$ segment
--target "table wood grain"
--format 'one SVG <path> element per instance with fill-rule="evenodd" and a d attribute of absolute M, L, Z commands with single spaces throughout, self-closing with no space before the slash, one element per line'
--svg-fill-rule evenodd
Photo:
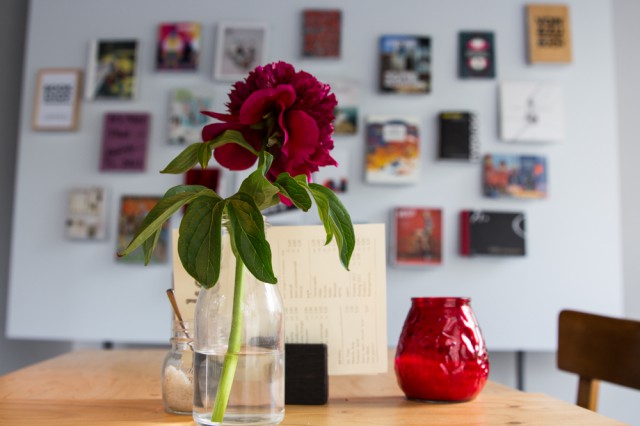
<path fill-rule="evenodd" d="M 190 417 L 167 414 L 163 410 L 161 395 L 161 366 L 165 350 L 114 350 L 110 351 L 77 351 L 13 372 L 0 378 L 0 425 L 13 426 L 18 425 L 69 426 L 83 425 L 148 426 L 160 424 L 195 425 Z M 283 425 L 533 425 L 622 425 L 622 423 L 545 395 L 521 392 L 490 381 L 475 400 L 462 403 L 426 403 L 406 400 L 398 387 L 392 369 L 387 374 L 368 376 L 334 376 L 330 378 L 329 403 L 321 406 L 307 406 L 287 405 Z"/>

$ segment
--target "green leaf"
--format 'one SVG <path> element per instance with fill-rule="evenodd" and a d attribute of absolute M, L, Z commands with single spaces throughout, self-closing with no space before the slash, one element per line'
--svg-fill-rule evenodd
<path fill-rule="evenodd" d="M 274 185 L 279 189 L 282 194 L 291 200 L 296 207 L 306 212 L 311 208 L 312 204 L 311 198 L 307 191 L 307 183 L 305 175 L 300 175 L 295 178 L 291 177 L 289 173 L 283 171 L 276 179 Z M 304 180 L 303 184 L 300 183 L 300 179 L 295 179 L 301 176 Z"/>
<path fill-rule="evenodd" d="M 222 249 L 221 244 L 222 224 L 221 226 L 223 212 L 226 204 L 225 200 L 207 197 L 201 197 L 190 204 L 180 224 L 178 244 L 178 253 L 185 270 L 205 288 L 212 288 L 219 279 Z"/>
<path fill-rule="evenodd" d="M 163 169 L 160 173 L 180 174 L 185 172 L 194 166 L 198 161 L 198 154 L 199 150 L 203 144 L 198 142 L 199 143 L 194 143 L 185 148 L 182 152 Z"/>
<path fill-rule="evenodd" d="M 231 236 L 238 254 L 247 268 L 255 277 L 261 281 L 273 284 L 278 282 L 273 272 L 271 250 L 264 231 L 264 222 L 260 211 L 251 197 L 246 194 L 240 192 L 227 199 L 227 208 L 229 219 Z"/>
<path fill-rule="evenodd" d="M 262 150 L 264 151 L 260 151 L 259 156 L 258 168 L 256 169 L 261 172 L 263 176 L 267 176 L 266 175 L 273 162 L 273 155 L 272 155 L 266 151 Z"/>
<path fill-rule="evenodd" d="M 310 183 L 308 186 L 313 197 L 317 204 L 320 217 L 324 224 L 327 235 L 327 243 L 331 241 L 331 236 L 335 235 L 341 262 L 348 271 L 349 264 L 355 245 L 355 234 L 350 217 L 346 209 L 334 192 L 330 189 L 318 184 Z"/>
<path fill-rule="evenodd" d="M 149 212 L 142 222 L 139 229 L 129 244 L 118 256 L 126 256 L 149 239 L 153 238 L 151 242 L 146 246 L 145 251 L 146 257 L 150 258 L 150 254 L 155 246 L 153 242 L 156 237 L 156 233 L 160 231 L 163 224 L 182 206 L 202 196 L 220 199 L 220 197 L 213 191 L 202 186 L 195 186 L 179 185 L 168 190 L 163 197 Z"/>
<path fill-rule="evenodd" d="M 260 170 L 256 170 L 246 177 L 239 188 L 239 192 L 249 195 L 254 201 L 258 209 L 261 210 L 270 207 L 279 203 L 280 201 L 278 195 L 279 189 L 266 179 Z"/>
<path fill-rule="evenodd" d="M 198 152 L 198 160 L 202 168 L 205 169 L 207 166 L 212 156 L 212 150 L 209 142 L 205 142 L 200 145 Z"/>
<path fill-rule="evenodd" d="M 144 264 L 147 265 L 149 264 L 152 255 L 158 242 L 162 232 L 162 227 L 156 231 L 153 236 L 144 241 L 142 246 L 144 255 Z"/>
<path fill-rule="evenodd" d="M 254 149 L 254 147 L 245 140 L 241 132 L 234 130 L 225 130 L 224 132 L 212 140 L 208 142 L 213 150 L 214 149 L 226 144 L 230 143 L 234 143 L 239 145 L 246 149 L 256 156 L 260 153 Z"/>

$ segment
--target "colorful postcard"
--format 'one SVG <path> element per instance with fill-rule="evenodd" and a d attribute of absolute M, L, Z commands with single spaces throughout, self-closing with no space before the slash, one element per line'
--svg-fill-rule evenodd
<path fill-rule="evenodd" d="M 43 69 L 38 72 L 36 92 L 32 120 L 32 129 L 37 130 L 76 130 L 78 126 L 79 110 L 79 104 L 82 70 L 76 69 L 52 68 L 54 69 Z"/>
<path fill-rule="evenodd" d="M 89 61 L 87 72 L 87 82 L 85 88 L 85 96 L 87 100 L 98 99 L 109 99 L 130 100 L 135 97 L 137 84 L 138 40 L 94 40 L 91 45 Z"/>
<path fill-rule="evenodd" d="M 331 189 L 337 193 L 345 193 L 348 191 L 349 181 L 349 154 L 348 150 L 336 148 L 329 154 L 338 162 L 338 166 L 330 166 L 322 167 L 314 175 L 314 181 L 319 184 Z"/>
<path fill-rule="evenodd" d="M 96 187 L 91 188 L 75 188 L 69 191 L 66 231 L 67 238 L 74 240 L 102 240 L 106 238 L 106 207 L 105 192 L 104 188 Z"/>
<path fill-rule="evenodd" d="M 442 261 L 442 213 L 441 209 L 418 207 L 399 207 L 393 210 L 393 223 L 394 235 L 392 241 L 394 246 L 392 263 L 398 266 L 419 266 L 440 265 Z"/>
<path fill-rule="evenodd" d="M 500 86 L 500 136 L 502 140 L 510 142 L 555 142 L 563 140 L 565 136 L 564 111 L 564 102 L 562 86 L 556 83 L 536 82 L 502 82 Z"/>
<path fill-rule="evenodd" d="M 120 215 L 118 223 L 118 231 L 117 248 L 118 252 L 122 251 L 130 242 L 137 232 L 140 225 L 147 214 L 158 202 L 162 198 L 158 196 L 128 196 L 126 195 L 121 197 L 121 206 Z M 150 263 L 167 263 L 169 254 L 169 228 L 170 220 L 163 224 L 159 238 L 155 249 L 150 259 Z M 144 263 L 144 253 L 140 246 L 130 254 L 117 259 L 124 263 Z"/>
<path fill-rule="evenodd" d="M 569 12 L 569 7 L 565 4 L 528 4 L 527 9 L 528 39 L 528 54 L 530 63 L 572 63 L 572 45 Z"/>
<path fill-rule="evenodd" d="M 334 135 L 352 135 L 357 133 L 358 129 L 358 114 L 359 92 L 359 85 L 357 81 L 344 78 L 329 78 L 325 80 L 330 84 L 332 90 L 336 97 L 338 104 L 334 111 L 335 120 L 334 121 Z"/>
<path fill-rule="evenodd" d="M 214 78 L 218 80 L 229 81 L 234 81 L 244 79 L 249 71 L 253 70 L 257 66 L 265 63 L 267 59 L 267 54 L 266 50 L 268 31 L 266 24 L 242 24 L 222 23 L 218 25 L 216 55 L 214 66 Z"/>
<path fill-rule="evenodd" d="M 213 100 L 211 96 L 206 95 L 212 91 L 204 89 L 197 91 L 191 89 L 182 88 L 172 90 L 170 94 L 169 128 L 168 143 L 174 145 L 186 145 L 201 141 L 201 135 L 202 127 L 210 122 L 211 118 L 201 113 L 202 110 L 207 111 L 212 109 Z"/>
<path fill-rule="evenodd" d="M 329 10 L 321 9 L 308 9 L 303 11 L 303 41 L 302 56 L 308 58 L 340 58 L 341 31 L 341 11 L 338 9 Z"/>
<path fill-rule="evenodd" d="M 366 128 L 367 136 L 366 171 L 365 175 L 367 183 L 412 184 L 419 180 L 419 156 L 420 152 L 419 121 L 417 117 L 405 117 L 375 116 L 368 118 Z"/>
<path fill-rule="evenodd" d="M 197 70 L 200 52 L 201 38 L 201 24 L 194 22 L 180 22 L 176 23 L 162 23 L 158 26 L 156 68 L 158 70 L 179 70 L 190 71 Z"/>
<path fill-rule="evenodd" d="M 402 93 L 429 93 L 431 89 L 431 37 L 406 35 L 385 35 L 380 38 L 380 56 L 381 60 L 380 81 L 381 92 Z"/>
<path fill-rule="evenodd" d="M 530 155 L 512 155 L 486 154 L 483 161 L 483 191 L 485 196 L 496 198 L 506 197 L 515 198 L 529 198 L 539 199 L 547 197 L 547 169 L 545 157 Z"/>
<path fill-rule="evenodd" d="M 146 155 L 150 122 L 150 114 L 146 113 L 122 112 L 124 113 L 106 113 L 104 117 L 101 159 L 100 171 L 144 171 L 146 167 Z"/>
<path fill-rule="evenodd" d="M 462 78 L 494 78 L 496 73 L 494 43 L 494 32 L 475 31 L 473 32 L 459 32 L 459 76 Z"/>

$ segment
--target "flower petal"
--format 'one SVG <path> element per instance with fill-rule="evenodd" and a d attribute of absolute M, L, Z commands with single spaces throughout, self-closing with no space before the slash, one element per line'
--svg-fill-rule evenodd
<path fill-rule="evenodd" d="M 254 92 L 245 100 L 240 109 L 239 118 L 240 123 L 247 125 L 255 124 L 262 120 L 263 117 L 268 110 L 272 103 L 277 90 L 270 88 L 266 88 Z"/>
<path fill-rule="evenodd" d="M 305 161 L 314 153 L 319 142 L 319 130 L 315 120 L 305 112 L 298 110 L 294 110 L 286 113 L 285 122 L 288 136 L 285 140 L 282 147 L 282 151 L 294 165 Z"/>

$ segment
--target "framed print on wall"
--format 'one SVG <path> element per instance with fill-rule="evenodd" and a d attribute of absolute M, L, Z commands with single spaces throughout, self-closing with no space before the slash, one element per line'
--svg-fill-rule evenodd
<path fill-rule="evenodd" d="M 266 49 L 268 33 L 268 29 L 265 24 L 253 23 L 219 23 L 218 28 L 213 78 L 224 81 L 232 81 L 244 79 L 247 73 L 257 66 L 266 62 Z"/>
<path fill-rule="evenodd" d="M 76 130 L 78 126 L 80 85 L 82 72 L 80 69 L 52 69 L 43 69 L 38 72 L 36 86 L 32 122 L 32 129 L 37 130 Z"/>

